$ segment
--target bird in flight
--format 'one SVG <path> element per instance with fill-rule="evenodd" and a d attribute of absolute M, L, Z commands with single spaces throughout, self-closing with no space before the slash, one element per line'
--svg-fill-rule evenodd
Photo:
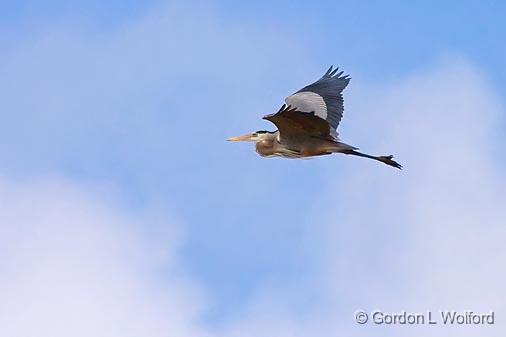
<path fill-rule="evenodd" d="M 279 129 L 275 131 L 259 131 L 241 136 L 228 139 L 230 141 L 250 141 L 255 142 L 256 152 L 264 157 L 304 158 L 339 153 L 358 156 L 376 160 L 401 170 L 401 165 L 393 160 L 393 155 L 383 156 L 375 156 L 359 152 L 357 148 L 341 142 L 338 136 L 337 128 L 342 118 L 344 109 L 342 92 L 348 84 L 351 78 L 347 75 L 342 75 L 343 71 L 337 73 L 338 69 L 331 66 L 319 80 L 301 89 L 285 99 L 285 104 L 276 113 L 267 115 L 262 118 L 273 123 Z"/>

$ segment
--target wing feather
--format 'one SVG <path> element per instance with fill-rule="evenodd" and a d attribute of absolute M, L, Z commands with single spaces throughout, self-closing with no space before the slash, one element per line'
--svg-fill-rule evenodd
<path fill-rule="evenodd" d="M 342 92 L 346 87 L 351 79 L 348 75 L 342 76 L 343 71 L 337 73 L 339 68 L 333 69 L 332 65 L 323 76 L 315 82 L 303 88 L 285 99 L 288 106 L 296 107 L 298 111 L 312 113 L 316 116 L 327 121 L 330 125 L 331 129 L 331 133 L 337 137 L 337 128 L 342 118 L 344 110 L 344 102 Z"/>
<path fill-rule="evenodd" d="M 309 113 L 298 111 L 298 109 L 284 104 L 277 113 L 269 115 L 263 117 L 263 119 L 270 121 L 275 124 L 279 131 L 281 140 L 284 140 L 292 138 L 309 137 L 313 137 L 333 139 L 328 121 L 317 116 L 313 113 Z"/>

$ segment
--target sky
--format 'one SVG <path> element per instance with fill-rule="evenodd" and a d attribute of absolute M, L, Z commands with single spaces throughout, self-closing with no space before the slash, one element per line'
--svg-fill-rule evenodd
<path fill-rule="evenodd" d="M 506 5 L 498 1 L 465 2 L 337 1 L 304 2 L 160 1 L 0 1 L 0 297 L 0 336 L 261 336 L 370 335 L 503 336 L 505 331 L 505 258 L 505 128 L 506 47 L 502 42 Z M 278 110 L 285 97 L 321 76 L 332 63 L 351 75 L 352 80 L 345 92 L 345 114 L 338 131 L 343 141 L 373 154 L 392 154 L 405 168 L 401 172 L 371 161 L 335 155 L 308 161 L 258 158 L 251 144 L 229 144 L 228 137 L 273 127 L 260 117 Z M 359 309 L 420 312 L 444 310 L 495 312 L 497 322 L 491 326 L 412 326 L 358 325 L 352 316 Z"/>

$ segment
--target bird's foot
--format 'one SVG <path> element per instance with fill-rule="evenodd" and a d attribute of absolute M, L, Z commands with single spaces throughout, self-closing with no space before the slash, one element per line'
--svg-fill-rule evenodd
<path fill-rule="evenodd" d="M 379 156 L 378 159 L 382 162 L 390 166 L 400 169 L 402 169 L 402 165 L 393 160 L 393 156 L 391 155 L 387 156 Z"/>

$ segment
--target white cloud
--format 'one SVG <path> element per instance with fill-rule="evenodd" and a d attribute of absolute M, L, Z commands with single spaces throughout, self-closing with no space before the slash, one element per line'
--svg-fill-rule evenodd
<path fill-rule="evenodd" d="M 203 302 L 198 290 L 179 270 L 174 250 L 180 240 L 176 223 L 145 215 L 133 214 L 92 193 L 87 193 L 70 184 L 58 181 L 15 184 L 2 181 L 0 185 L 0 336 L 42 336 L 204 336 L 195 325 Z"/>

